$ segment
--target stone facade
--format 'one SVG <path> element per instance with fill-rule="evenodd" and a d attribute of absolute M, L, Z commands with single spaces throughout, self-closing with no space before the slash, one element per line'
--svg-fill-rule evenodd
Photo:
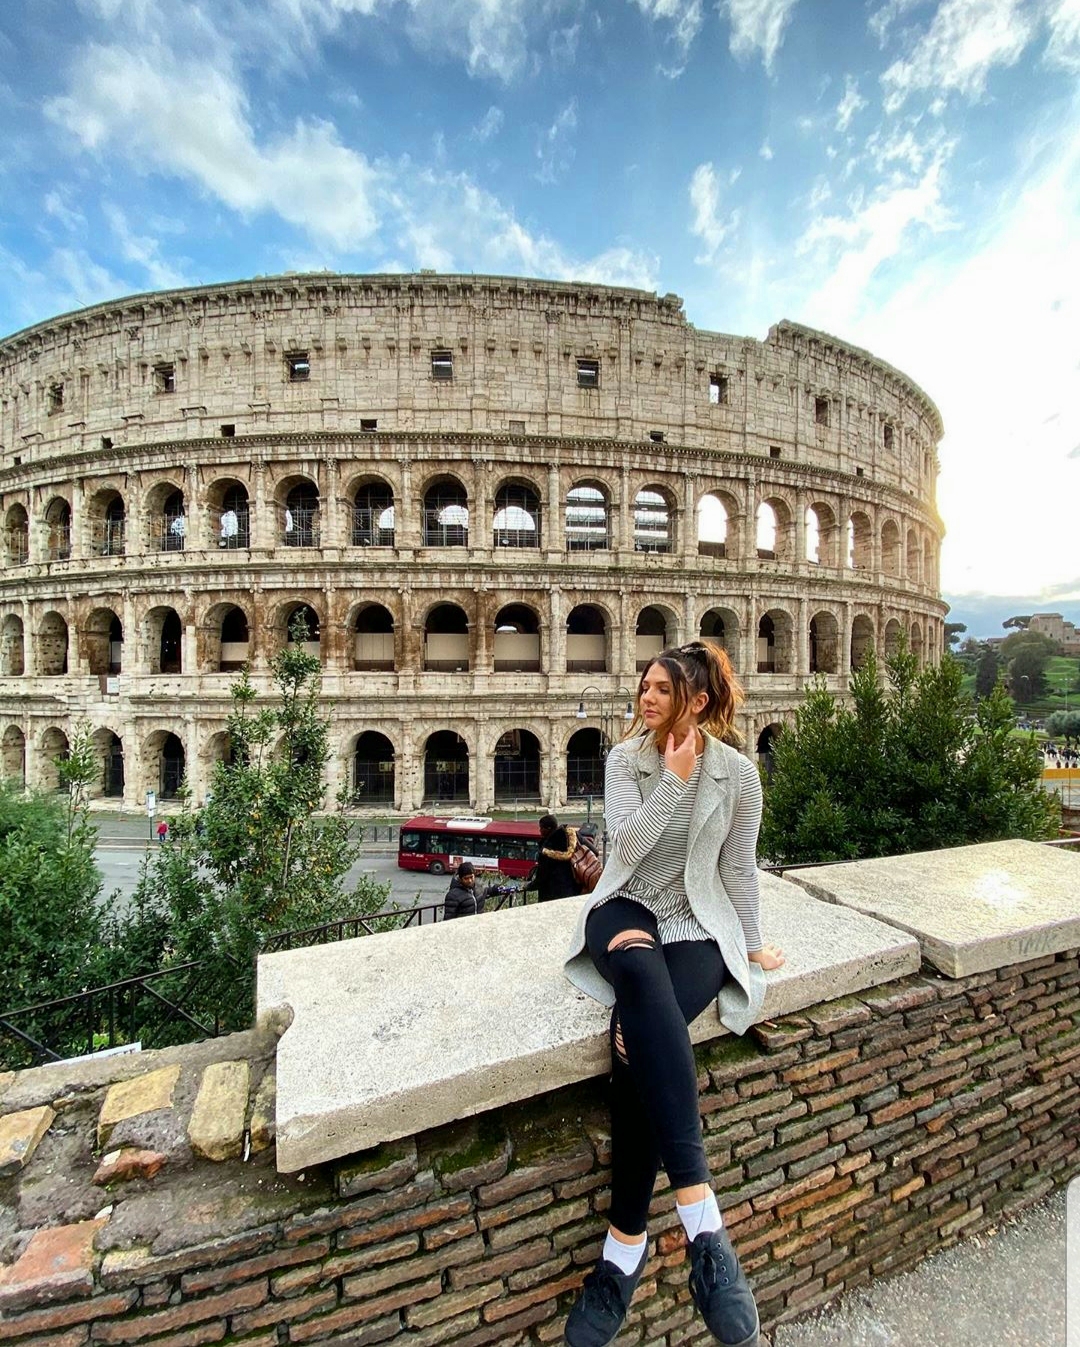
<path fill-rule="evenodd" d="M 943 643 L 937 560 L 943 529 L 933 500 L 941 422 L 933 403 L 900 372 L 841 340 L 783 321 L 762 341 L 695 330 L 676 296 L 584 285 L 498 278 L 313 274 L 137 296 L 51 320 L 0 342 L 0 739 L 3 773 L 48 788 L 76 719 L 93 725 L 105 797 L 138 808 L 148 788 L 169 797 L 183 774 L 200 800 L 215 760 L 225 754 L 231 672 L 247 661 L 260 694 L 269 694 L 268 661 L 304 608 L 333 710 L 332 788 L 347 781 L 360 807 L 411 811 L 428 799 L 482 810 L 518 799 L 556 807 L 601 785 L 601 736 L 615 737 L 641 662 L 664 644 L 707 634 L 723 640 L 749 693 L 741 726 L 751 749 L 794 711 L 807 680 L 821 673 L 838 691 L 871 644 L 884 655 L 904 632 L 921 659 L 935 659 Z"/>

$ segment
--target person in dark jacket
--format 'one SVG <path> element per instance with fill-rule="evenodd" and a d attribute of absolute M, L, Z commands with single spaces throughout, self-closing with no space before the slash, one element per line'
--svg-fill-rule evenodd
<path fill-rule="evenodd" d="M 545 815 L 539 822 L 541 838 L 538 860 L 530 882 L 538 894 L 538 901 L 545 901 L 577 895 L 580 891 L 570 862 L 577 845 L 577 835 L 574 829 L 560 824 L 554 815 Z"/>
<path fill-rule="evenodd" d="M 477 887 L 474 865 L 470 862 L 465 860 L 458 866 L 445 898 L 443 916 L 445 920 L 483 913 L 487 890 L 484 886 Z"/>

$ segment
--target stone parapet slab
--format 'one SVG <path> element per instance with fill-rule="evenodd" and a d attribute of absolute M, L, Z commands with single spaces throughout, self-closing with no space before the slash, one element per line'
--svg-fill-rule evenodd
<path fill-rule="evenodd" d="M 884 921 L 917 937 L 925 960 L 947 976 L 957 978 L 1080 947 L 1080 854 L 1030 841 L 1011 840 L 820 867 L 788 870 L 785 876 L 816 897 Z"/>
<path fill-rule="evenodd" d="M 292 1022 L 277 1047 L 277 1169 L 286 1173 L 564 1086 L 608 1070 L 608 1010 L 573 987 L 562 974 L 562 956 L 571 938 L 582 899 L 565 900 L 266 956 L 259 960 L 258 1018 L 291 1013 Z M 778 1016 L 904 976 L 919 969 L 917 941 L 880 922 L 813 899 L 797 886 L 765 874 L 761 877 L 764 936 L 787 951 L 787 966 L 771 974 L 762 1019 Z M 700 1042 L 724 1033 L 713 1004 L 692 1026 L 692 1038 Z"/>

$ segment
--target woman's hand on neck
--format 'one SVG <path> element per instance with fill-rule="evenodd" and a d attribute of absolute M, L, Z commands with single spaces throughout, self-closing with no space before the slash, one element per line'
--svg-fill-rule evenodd
<path fill-rule="evenodd" d="M 684 781 L 688 781 L 693 772 L 697 755 L 703 748 L 703 740 L 695 722 L 684 722 L 676 725 L 668 735 L 663 752 L 665 766 Z"/>

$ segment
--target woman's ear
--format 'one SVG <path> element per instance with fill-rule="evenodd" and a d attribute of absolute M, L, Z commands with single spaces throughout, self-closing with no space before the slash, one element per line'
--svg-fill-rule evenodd
<path fill-rule="evenodd" d="M 696 715 L 703 711 L 708 704 L 709 698 L 707 692 L 699 692 L 691 701 L 689 707 L 690 712 Z"/>

